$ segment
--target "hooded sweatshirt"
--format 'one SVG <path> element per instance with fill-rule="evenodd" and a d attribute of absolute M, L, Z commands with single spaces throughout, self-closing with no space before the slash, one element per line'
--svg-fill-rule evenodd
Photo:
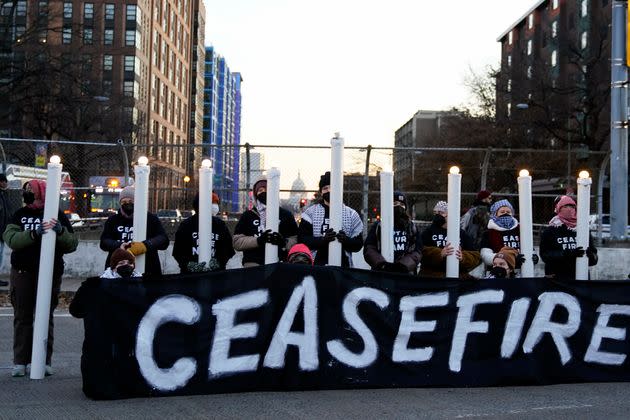
<path fill-rule="evenodd" d="M 173 247 L 173 257 L 177 260 L 181 273 L 188 273 L 187 266 L 189 262 L 198 262 L 198 249 L 199 241 L 198 237 L 199 223 L 199 215 L 195 214 L 182 222 L 179 227 L 175 235 L 175 241 Z M 212 226 L 211 257 L 216 259 L 221 269 L 225 269 L 227 262 L 235 253 L 232 243 L 232 237 L 224 221 L 216 217 L 212 217 Z"/>

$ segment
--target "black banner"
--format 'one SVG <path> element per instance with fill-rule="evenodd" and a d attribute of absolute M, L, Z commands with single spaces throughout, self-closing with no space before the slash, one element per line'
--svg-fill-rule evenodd
<path fill-rule="evenodd" d="M 628 327 L 630 323 L 630 283 L 626 281 L 561 283 L 545 279 L 480 280 L 431 280 L 360 270 L 279 264 L 207 274 L 172 276 L 138 282 L 90 278 L 77 295 L 75 306 L 85 308 L 85 339 L 82 358 L 83 390 L 88 397 L 99 399 L 254 391 L 392 387 L 487 386 L 630 380 Z"/>

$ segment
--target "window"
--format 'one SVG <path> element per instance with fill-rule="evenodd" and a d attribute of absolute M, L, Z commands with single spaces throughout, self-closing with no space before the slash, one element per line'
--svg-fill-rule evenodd
<path fill-rule="evenodd" d="M 16 25 L 14 31 L 14 38 L 13 38 L 17 43 L 22 42 L 22 38 L 24 35 L 26 31 L 26 27 L 22 25 Z"/>
<path fill-rule="evenodd" d="M 85 28 L 83 31 L 83 41 L 84 45 L 91 45 L 93 42 L 93 29 L 91 28 Z"/>
<path fill-rule="evenodd" d="M 551 34 L 552 38 L 556 38 L 558 34 L 558 21 L 556 20 L 557 21 L 553 21 L 551 27 Z"/>
<path fill-rule="evenodd" d="M 133 72 L 134 70 L 135 60 L 135 56 L 126 55 L 124 61 L 124 71 L 127 72 Z"/>
<path fill-rule="evenodd" d="M 133 96 L 134 90 L 134 82 L 132 81 L 124 81 L 123 84 L 123 95 L 129 97 Z"/>
<path fill-rule="evenodd" d="M 106 21 L 109 21 L 114 20 L 115 16 L 115 4 L 108 3 L 106 4 L 105 5 L 105 9 L 104 17 Z"/>
<path fill-rule="evenodd" d="M 38 13 L 40 16 L 44 16 L 48 15 L 48 0 L 45 0 L 41 1 L 41 0 L 38 3 Z"/>
<path fill-rule="evenodd" d="M 70 2 L 64 2 L 63 7 L 63 17 L 66 19 L 70 19 L 72 18 L 73 8 L 73 4 Z"/>
<path fill-rule="evenodd" d="M 559 4 L 559 0 L 552 0 L 552 9 L 554 9 L 554 10 L 558 8 Z"/>
<path fill-rule="evenodd" d="M 534 15 L 532 12 L 528 17 L 528 29 L 532 29 L 534 26 Z"/>
<path fill-rule="evenodd" d="M 94 4 L 92 3 L 84 3 L 84 5 L 83 16 L 85 20 L 90 20 L 94 18 Z"/>
<path fill-rule="evenodd" d="M 527 55 L 532 55 L 533 51 L 533 42 L 531 39 L 527 41 Z"/>
<path fill-rule="evenodd" d="M 137 10 L 137 6 L 129 4 L 130 5 L 126 5 L 126 20 L 129 21 L 136 21 Z"/>
<path fill-rule="evenodd" d="M 16 16 L 26 16 L 27 12 L 27 2 L 25 1 L 18 1 L 16 7 Z"/>
<path fill-rule="evenodd" d="M 588 14 L 588 0 L 581 0 L 581 17 L 586 17 Z"/>
<path fill-rule="evenodd" d="M 506 111 L 508 119 L 510 116 L 511 118 L 511 103 L 509 103 L 508 102 L 507 107 Z"/>
<path fill-rule="evenodd" d="M 72 28 L 68 26 L 64 26 L 62 32 L 62 43 L 65 44 L 71 44 L 72 38 Z"/>
<path fill-rule="evenodd" d="M 507 57 L 507 66 L 510 67 L 511 67 L 512 63 L 512 57 L 513 56 L 509 55 Z"/>
<path fill-rule="evenodd" d="M 586 31 L 581 34 L 581 48 L 585 50 L 588 44 L 588 31 L 587 33 Z"/>
<path fill-rule="evenodd" d="M 551 54 L 551 65 L 552 67 L 556 67 L 557 65 L 557 50 L 553 50 Z"/>
<path fill-rule="evenodd" d="M 126 30 L 125 33 L 125 45 L 128 46 L 134 46 L 136 41 L 136 31 L 134 30 Z"/>
<path fill-rule="evenodd" d="M 46 43 L 47 41 L 47 35 L 48 31 L 45 27 L 44 29 L 40 29 L 38 33 L 38 39 L 39 43 Z"/>
<path fill-rule="evenodd" d="M 102 83 L 102 93 L 104 97 L 110 97 L 112 94 L 112 81 L 110 80 L 103 80 Z"/>
<path fill-rule="evenodd" d="M 113 56 L 111 55 L 106 55 L 103 55 L 103 71 L 111 71 L 113 68 Z"/>
<path fill-rule="evenodd" d="M 512 88 L 512 80 L 510 79 L 508 79 L 507 84 L 507 92 L 511 92 Z"/>
<path fill-rule="evenodd" d="M 104 45 L 113 45 L 114 37 L 114 30 L 112 29 L 105 29 L 104 32 Z"/>
<path fill-rule="evenodd" d="M 533 71 L 532 66 L 528 66 L 527 69 L 527 79 L 531 79 L 532 77 Z"/>

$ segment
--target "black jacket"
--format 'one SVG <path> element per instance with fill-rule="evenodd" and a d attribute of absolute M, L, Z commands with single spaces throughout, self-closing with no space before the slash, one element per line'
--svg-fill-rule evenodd
<path fill-rule="evenodd" d="M 405 266 L 410 272 L 415 274 L 417 267 L 421 259 L 422 242 L 421 236 L 412 221 L 407 221 L 398 226 L 394 225 L 394 262 L 399 262 Z M 384 262 L 385 260 L 381 253 L 380 228 L 380 222 L 376 222 L 372 226 L 368 233 L 363 247 L 363 251 L 366 262 L 374 269 Z"/>
<path fill-rule="evenodd" d="M 100 249 L 109 252 L 105 263 L 105 268 L 109 267 L 109 262 L 112 252 L 116 249 L 120 247 L 123 242 L 133 241 L 133 218 L 128 218 L 122 215 L 119 209 L 119 212 L 109 217 L 105 223 L 103 232 L 100 239 Z M 147 249 L 145 267 L 145 273 L 161 275 L 161 267 L 158 254 L 158 250 L 164 250 L 168 248 L 169 240 L 159 219 L 153 213 L 147 213 L 147 240 L 143 241 Z"/>
<path fill-rule="evenodd" d="M 576 273 L 576 257 L 564 255 L 567 250 L 572 250 L 577 248 L 576 239 L 576 231 L 570 229 L 565 225 L 559 226 L 549 226 L 545 228 L 541 234 L 540 243 L 540 256 L 545 264 L 545 274 L 554 276 L 559 279 L 575 279 Z M 589 256 L 589 266 L 596 265 L 598 260 L 597 251 L 593 243 L 593 238 L 589 236 L 589 243 L 587 255 Z"/>
<path fill-rule="evenodd" d="M 173 248 L 173 257 L 177 260 L 181 273 L 188 273 L 187 264 L 192 261 L 198 262 L 198 248 L 199 242 L 198 238 L 199 220 L 199 216 L 196 214 L 184 220 L 180 225 L 175 235 L 175 240 Z M 232 244 L 232 237 L 225 223 L 220 219 L 216 217 L 212 217 L 212 252 L 211 256 L 216 259 L 222 269 L 224 269 L 228 261 L 235 253 Z"/>

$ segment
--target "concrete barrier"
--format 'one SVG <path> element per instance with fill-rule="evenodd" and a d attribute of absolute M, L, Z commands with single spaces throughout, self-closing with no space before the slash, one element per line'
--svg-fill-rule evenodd
<path fill-rule="evenodd" d="M 77 251 L 64 257 L 65 263 L 65 277 L 83 278 L 100 275 L 104 270 L 106 253 L 99 248 L 99 240 L 81 240 Z M 598 252 L 599 256 L 599 262 L 596 266 L 591 268 L 591 278 L 597 280 L 620 280 L 627 279 L 630 272 L 630 248 L 600 248 Z M 180 269 L 172 255 L 172 242 L 167 250 L 159 252 L 162 269 L 165 274 L 178 273 Z M 10 249 L 5 245 L 3 262 L 0 268 L 0 276 L 4 277 L 8 276 L 10 265 Z M 353 254 L 354 267 L 369 269 L 363 258 L 362 252 Z M 228 269 L 241 267 L 242 254 L 238 252 L 227 264 Z M 536 276 L 544 276 L 544 265 L 541 261 L 535 268 Z"/>

